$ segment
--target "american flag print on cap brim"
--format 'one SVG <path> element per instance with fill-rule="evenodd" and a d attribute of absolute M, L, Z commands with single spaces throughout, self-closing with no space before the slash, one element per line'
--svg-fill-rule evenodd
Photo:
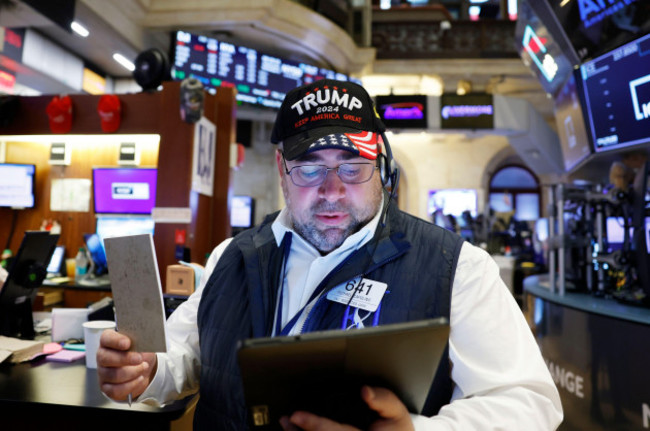
<path fill-rule="evenodd" d="M 377 157 L 377 133 L 369 132 L 364 131 L 359 133 L 331 134 L 316 140 L 311 144 L 305 153 L 326 149 L 343 149 L 357 154 L 360 156 L 370 160 L 375 160 Z"/>
<path fill-rule="evenodd" d="M 367 131 L 363 131 L 355 134 L 349 133 L 345 133 L 349 140 L 352 141 L 359 151 L 359 153 L 361 156 L 374 161 L 377 157 L 377 147 L 378 149 L 377 140 L 377 134 L 372 132 Z"/>

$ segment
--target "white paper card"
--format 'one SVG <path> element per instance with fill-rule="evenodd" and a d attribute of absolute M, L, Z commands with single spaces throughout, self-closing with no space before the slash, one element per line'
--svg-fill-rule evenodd
<path fill-rule="evenodd" d="M 210 121 L 206 117 L 202 117 L 195 125 L 193 152 L 192 179 L 192 190 L 208 196 L 212 196 L 213 192 L 214 171 L 215 167 L 216 137 L 216 125 Z"/>
<path fill-rule="evenodd" d="M 130 350 L 141 352 L 167 352 L 165 325 L 165 317 L 161 284 L 152 236 L 148 234 L 108 238 L 104 240 L 116 316 L 117 330 L 129 336 L 133 342 Z"/>
<path fill-rule="evenodd" d="M 90 208 L 91 184 L 90 179 L 85 179 L 67 178 L 65 179 L 53 179 L 51 183 L 50 206 L 50 211 L 67 211 L 88 212 Z"/>
<path fill-rule="evenodd" d="M 384 295 L 388 284 L 365 278 L 356 278 L 336 287 L 327 293 L 327 299 L 336 302 L 358 308 L 367 311 L 372 312 L 376 311 Z"/>

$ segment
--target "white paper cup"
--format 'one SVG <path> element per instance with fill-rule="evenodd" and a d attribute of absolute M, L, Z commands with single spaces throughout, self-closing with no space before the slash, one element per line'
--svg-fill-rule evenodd
<path fill-rule="evenodd" d="M 107 329 L 114 329 L 116 325 L 115 321 L 99 320 L 94 321 L 88 321 L 83 323 L 84 336 L 85 342 L 85 349 L 86 367 L 96 369 L 97 365 L 96 355 L 98 350 L 100 337 L 103 331 Z"/>

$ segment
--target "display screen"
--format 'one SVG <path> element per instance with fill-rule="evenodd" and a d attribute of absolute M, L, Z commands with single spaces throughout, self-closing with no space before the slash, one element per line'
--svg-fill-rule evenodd
<path fill-rule="evenodd" d="M 443 94 L 440 99 L 441 129 L 490 129 L 494 127 L 494 108 L 492 95 L 477 93 L 464 95 L 450 94 Z"/>
<path fill-rule="evenodd" d="M 558 93 L 555 98 L 554 107 L 557 128 L 563 155 L 565 170 L 570 171 L 591 154 L 591 146 L 585 126 L 582 108 L 580 103 L 580 99 L 577 91 L 575 74 L 571 74 L 567 82 Z"/>
<path fill-rule="evenodd" d="M 93 185 L 95 209 L 95 213 L 140 214 L 150 214 L 155 204 L 157 170 L 153 168 L 93 168 Z"/>
<path fill-rule="evenodd" d="M 624 227 L 624 217 L 607 217 L 606 222 L 606 228 L 607 242 L 609 246 L 609 252 L 616 250 L 620 250 L 622 248 L 624 241 L 624 236 L 625 232 Z M 628 231 L 629 233 L 629 241 L 631 241 L 633 237 L 633 227 L 630 227 Z"/>
<path fill-rule="evenodd" d="M 35 204 L 34 188 L 35 182 L 35 165 L 31 164 L 20 164 L 0 163 L 0 207 L 23 208 L 33 208 Z"/>
<path fill-rule="evenodd" d="M 473 189 L 443 189 L 439 190 L 429 190 L 428 213 L 433 214 L 440 209 L 444 215 L 452 215 L 457 217 L 461 216 L 464 211 L 469 211 L 472 216 L 477 216 L 477 192 Z"/>
<path fill-rule="evenodd" d="M 107 260 L 105 252 L 104 247 L 100 238 L 98 234 L 85 234 L 84 237 L 85 241 L 88 251 L 93 263 L 93 273 L 96 275 L 101 275 L 107 273 Z"/>
<path fill-rule="evenodd" d="M 97 216 L 96 232 L 102 242 L 107 238 L 118 236 L 124 236 L 144 234 L 154 234 L 155 222 L 151 217 L 134 216 L 130 217 L 126 216 Z"/>
<path fill-rule="evenodd" d="M 57 246 L 55 249 L 49 262 L 46 270 L 48 274 L 56 274 L 60 273 L 65 256 L 65 246 Z"/>
<path fill-rule="evenodd" d="M 376 109 L 387 128 L 424 129 L 428 128 L 427 117 L 427 109 L 426 96 L 422 95 L 388 95 L 384 96 L 376 96 Z"/>
<path fill-rule="evenodd" d="M 520 1 L 519 14 L 515 30 L 515 39 L 520 56 L 526 65 L 531 68 L 538 78 L 542 86 L 547 93 L 554 95 L 567 80 L 573 69 L 571 62 L 564 53 L 549 30 L 527 1 Z"/>
<path fill-rule="evenodd" d="M 546 0 L 566 34 L 580 60 L 588 59 L 605 53 L 646 33 L 650 30 L 650 4 L 645 0 L 581 0 L 577 1 L 555 0 Z"/>
<path fill-rule="evenodd" d="M 587 113 L 588 124 L 596 152 L 611 150 L 650 142 L 650 70 L 650 34 L 637 40 L 622 46 L 602 56 L 581 65 L 580 69 L 582 81 L 581 85 Z"/>
<path fill-rule="evenodd" d="M 231 207 L 230 222 L 232 227 L 245 228 L 253 227 L 254 213 L 254 201 L 252 197 L 248 196 L 232 196 Z"/>
<path fill-rule="evenodd" d="M 304 63 L 287 60 L 272 56 L 244 46 L 239 46 L 201 35 L 197 35 L 178 30 L 175 34 L 174 61 L 172 76 L 174 80 L 182 80 L 190 76 L 200 80 L 208 90 L 221 86 L 237 87 L 236 99 L 244 103 L 279 108 L 287 92 L 296 87 L 325 78 L 347 81 L 351 80 L 360 84 L 359 80 L 351 79 L 347 75 Z"/>

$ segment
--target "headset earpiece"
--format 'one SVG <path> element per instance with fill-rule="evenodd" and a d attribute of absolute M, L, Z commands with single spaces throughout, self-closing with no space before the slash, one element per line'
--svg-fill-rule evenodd
<path fill-rule="evenodd" d="M 389 175 L 390 167 L 386 157 L 383 153 L 378 155 L 378 165 L 381 182 L 383 187 L 386 187 L 390 179 L 390 173 Z"/>
<path fill-rule="evenodd" d="M 382 184 L 385 189 L 390 186 L 393 190 L 397 187 L 397 183 L 399 176 L 398 168 L 393 157 L 390 145 L 384 133 L 382 131 L 381 136 L 386 155 L 381 152 L 378 156 L 378 165 Z"/>

